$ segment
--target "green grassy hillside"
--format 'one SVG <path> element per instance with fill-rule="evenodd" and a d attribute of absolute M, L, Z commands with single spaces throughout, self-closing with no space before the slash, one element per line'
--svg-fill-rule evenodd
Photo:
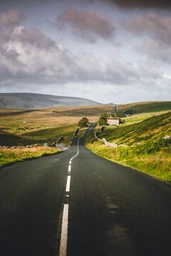
<path fill-rule="evenodd" d="M 169 113 L 166 113 L 148 118 L 143 121 L 138 123 L 125 126 L 115 127 L 109 126 L 105 128 L 103 133 L 98 135 L 104 137 L 108 139 L 109 141 L 114 142 L 118 144 L 122 144 L 129 145 L 129 146 L 134 145 L 137 143 L 146 143 L 150 140 L 151 141 L 156 141 L 161 138 L 162 138 L 167 135 L 171 135 L 171 112 L 167 112 Z"/>
<path fill-rule="evenodd" d="M 99 154 L 107 158 L 120 163 L 131 166 L 139 170 L 143 171 L 167 181 L 171 181 L 171 112 L 162 114 L 158 115 L 148 118 L 141 122 L 133 124 L 126 125 L 122 125 L 118 127 L 106 127 L 102 133 L 98 133 L 99 138 L 103 138 L 107 139 L 107 141 L 116 143 L 119 146 L 116 148 L 106 147 L 102 141 L 96 141 L 93 137 L 89 138 L 87 145 L 90 149 Z"/>
<path fill-rule="evenodd" d="M 158 101 L 156 102 L 141 102 L 126 104 L 118 105 L 119 109 L 119 110 L 124 111 L 128 110 L 126 109 L 131 109 L 135 110 L 135 113 L 147 113 L 163 111 L 167 111 L 171 110 L 171 101 L 164 101 L 158 102 Z"/>

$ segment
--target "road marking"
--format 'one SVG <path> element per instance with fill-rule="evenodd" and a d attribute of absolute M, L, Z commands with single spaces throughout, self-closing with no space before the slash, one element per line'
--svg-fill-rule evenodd
<path fill-rule="evenodd" d="M 80 138 L 78 138 L 77 145 L 77 153 L 70 159 L 68 167 L 68 175 L 67 180 L 65 194 L 66 192 L 65 198 L 65 202 L 63 210 L 62 225 L 61 234 L 60 247 L 59 252 L 59 256 L 67 256 L 67 251 L 68 233 L 68 225 L 69 207 L 69 202 L 68 204 L 70 188 L 71 180 L 71 170 L 72 160 L 76 157 L 78 156 L 79 152 L 79 142 Z"/>
<path fill-rule="evenodd" d="M 71 173 L 71 164 L 69 164 L 68 169 L 68 173 Z"/>
<path fill-rule="evenodd" d="M 65 192 L 70 192 L 70 186 L 71 182 L 71 178 L 70 174 L 67 178 L 66 188 Z"/>
<path fill-rule="evenodd" d="M 63 212 L 62 225 L 61 235 L 60 248 L 59 255 L 62 256 L 66 256 L 67 254 L 67 249 L 68 233 L 68 222 L 69 210 L 69 206 L 68 204 L 64 204 Z"/>
<path fill-rule="evenodd" d="M 68 223 L 69 209 L 69 205 L 68 200 L 69 202 L 69 196 L 71 180 L 71 172 L 72 160 L 78 156 L 79 152 L 79 144 L 80 138 L 79 136 L 77 143 L 77 153 L 70 159 L 68 167 L 68 174 L 66 186 L 65 195 L 65 201 L 63 209 L 62 225 L 61 234 L 60 247 L 59 252 L 59 256 L 67 256 L 67 251 L 68 233 Z"/>

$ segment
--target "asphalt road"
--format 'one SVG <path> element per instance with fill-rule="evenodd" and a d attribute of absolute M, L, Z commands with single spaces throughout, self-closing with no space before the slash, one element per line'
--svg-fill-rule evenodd
<path fill-rule="evenodd" d="M 69 210 L 68 217 L 67 256 L 135 256 L 162 255 L 167 256 L 171 256 L 171 187 L 163 182 L 137 171 L 106 160 L 94 154 L 84 146 L 84 139 L 85 136 L 79 139 L 75 138 L 72 145 L 63 153 L 30 161 L 23 162 L 6 167 L 0 169 L 0 254 L 3 256 L 15 255 L 20 256 L 39 256 L 66 256 L 64 255 L 59 255 L 63 213 L 64 205 L 68 205 Z M 68 176 L 70 176 L 70 187 L 69 192 L 66 192 L 66 185 Z"/>

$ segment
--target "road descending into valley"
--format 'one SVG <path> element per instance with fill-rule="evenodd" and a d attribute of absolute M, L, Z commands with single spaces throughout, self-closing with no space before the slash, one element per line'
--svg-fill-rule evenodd
<path fill-rule="evenodd" d="M 85 137 L 91 132 L 93 132 L 93 124 L 82 137 L 73 139 L 72 145 L 62 153 L 56 155 L 44 157 L 34 160 L 17 163 L 0 169 L 0 255 L 5 256 L 15 255 L 20 256 L 115 256 L 171 256 L 171 186 L 150 176 L 132 169 L 107 160 L 100 157 L 93 153 L 85 147 L 84 142 Z"/>

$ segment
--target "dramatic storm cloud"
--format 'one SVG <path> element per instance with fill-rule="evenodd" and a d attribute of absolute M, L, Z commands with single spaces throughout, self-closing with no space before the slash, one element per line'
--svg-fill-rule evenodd
<path fill-rule="evenodd" d="M 170 81 L 171 77 L 170 65 L 171 57 L 171 19 L 170 2 L 164 1 L 129 1 L 77 0 L 51 1 L 41 0 L 29 1 L 21 0 L 2 1 L 0 8 L 0 92 L 38 92 L 61 95 L 84 97 L 97 101 L 106 103 L 111 102 L 117 103 L 146 100 L 169 100 L 171 93 Z"/>

